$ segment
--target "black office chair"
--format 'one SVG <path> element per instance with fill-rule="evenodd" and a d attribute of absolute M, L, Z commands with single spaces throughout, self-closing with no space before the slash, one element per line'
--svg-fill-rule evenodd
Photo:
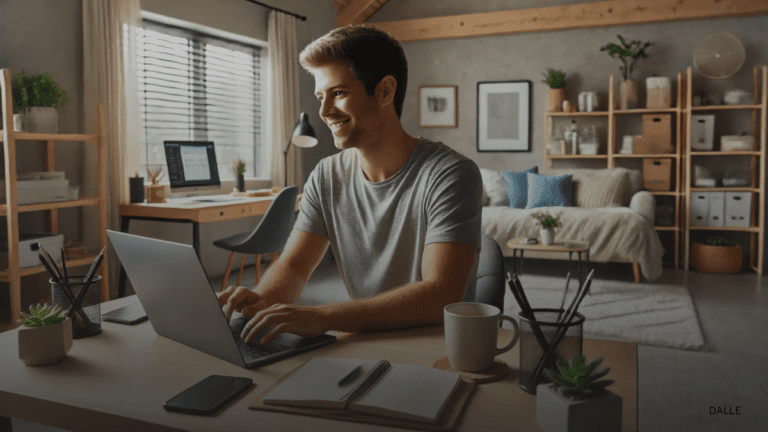
<path fill-rule="evenodd" d="M 475 302 L 484 303 L 498 307 L 500 311 L 504 312 L 504 297 L 506 289 L 506 284 L 504 262 L 504 258 L 500 248 L 496 241 L 491 237 L 486 234 L 482 234 L 480 251 L 478 261 L 477 280 L 475 292 Z"/>
<path fill-rule="evenodd" d="M 245 254 L 255 254 L 256 274 L 256 284 L 260 279 L 261 274 L 260 267 L 262 253 L 271 253 L 273 262 L 277 256 L 277 251 L 283 248 L 292 230 L 295 221 L 294 214 L 298 192 L 298 186 L 292 186 L 283 189 L 273 200 L 257 227 L 251 232 L 242 233 L 214 241 L 214 245 L 231 252 L 222 284 L 222 290 L 226 288 L 235 253 L 241 253 L 242 257 L 237 281 L 237 285 L 241 284 Z"/>

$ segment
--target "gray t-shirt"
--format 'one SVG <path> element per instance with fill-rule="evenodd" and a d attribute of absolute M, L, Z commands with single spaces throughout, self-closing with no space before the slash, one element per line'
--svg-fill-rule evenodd
<path fill-rule="evenodd" d="M 425 244 L 447 242 L 471 244 L 479 249 L 481 236 L 482 182 L 478 167 L 473 161 L 442 144 L 420 138 L 405 165 L 393 176 L 381 182 L 372 182 L 365 179 L 356 149 L 348 149 L 320 161 L 311 174 L 305 186 L 298 216 L 294 228 L 328 239 L 346 288 L 351 298 L 367 298 L 404 284 L 422 280 L 421 271 L 422 255 Z M 464 299 L 474 301 L 477 264 L 475 261 Z"/>

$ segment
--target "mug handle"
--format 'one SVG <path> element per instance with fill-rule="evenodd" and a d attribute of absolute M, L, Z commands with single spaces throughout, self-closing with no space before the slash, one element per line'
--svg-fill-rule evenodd
<path fill-rule="evenodd" d="M 500 320 L 506 320 L 512 323 L 514 330 L 514 336 L 512 340 L 503 348 L 497 348 L 496 356 L 506 352 L 513 348 L 517 341 L 519 336 L 519 328 L 517 322 L 513 318 L 503 315 L 499 315 Z"/>

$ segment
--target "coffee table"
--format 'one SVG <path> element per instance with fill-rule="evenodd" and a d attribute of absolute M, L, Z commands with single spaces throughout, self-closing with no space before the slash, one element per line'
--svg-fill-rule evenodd
<path fill-rule="evenodd" d="M 570 240 L 560 241 L 550 245 L 543 245 L 540 238 L 537 239 L 538 243 L 534 244 L 527 244 L 525 236 L 511 239 L 507 243 L 507 247 L 513 250 L 513 271 L 518 274 L 522 274 L 523 253 L 527 250 L 550 253 L 568 253 L 569 261 L 569 267 L 572 260 L 573 253 L 578 253 L 578 271 L 580 286 L 583 282 L 585 275 L 585 271 L 589 269 L 589 253 L 590 245 L 588 241 Z M 583 269 L 582 260 L 582 254 L 586 254 L 586 268 Z M 517 252 L 520 251 L 519 266 L 517 260 Z"/>

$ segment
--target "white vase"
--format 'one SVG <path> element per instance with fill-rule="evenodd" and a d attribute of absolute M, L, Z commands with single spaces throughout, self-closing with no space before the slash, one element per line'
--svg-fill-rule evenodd
<path fill-rule="evenodd" d="M 73 345 L 72 322 L 68 316 L 65 320 L 59 323 L 50 325 L 45 325 L 38 327 L 28 327 L 22 326 L 18 332 L 18 336 L 19 358 L 28 366 L 39 365 L 44 365 L 56 363 L 64 359 Z"/>
<path fill-rule="evenodd" d="M 58 113 L 56 108 L 52 107 L 27 107 L 24 111 L 24 123 L 27 131 L 33 133 L 57 133 L 58 123 Z"/>
<path fill-rule="evenodd" d="M 588 432 L 599 431 L 604 432 L 621 431 L 622 401 L 621 397 L 611 392 L 606 390 L 604 395 L 582 400 L 572 400 L 565 397 L 553 388 L 553 384 L 540 384 L 537 388 L 536 399 L 537 423 L 546 432 Z"/>
<path fill-rule="evenodd" d="M 540 235 L 542 243 L 542 244 L 547 245 L 552 245 L 554 242 L 555 233 L 553 228 L 541 228 L 540 231 Z"/>

